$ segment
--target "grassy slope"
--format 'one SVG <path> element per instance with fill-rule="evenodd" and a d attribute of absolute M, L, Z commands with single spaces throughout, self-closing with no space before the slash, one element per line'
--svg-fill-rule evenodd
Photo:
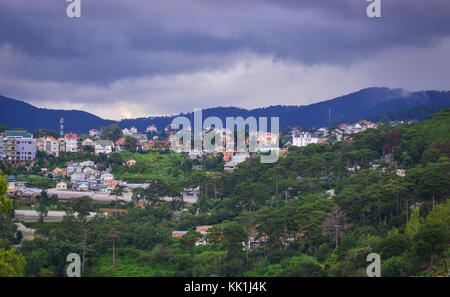
<path fill-rule="evenodd" d="M 124 151 L 120 153 L 123 159 L 135 159 L 138 163 L 132 167 L 122 166 L 113 168 L 113 173 L 117 178 L 127 180 L 143 179 L 147 180 L 151 179 L 160 178 L 166 180 L 182 180 L 188 176 L 188 173 L 184 172 L 179 168 L 185 158 L 183 154 L 173 152 L 166 154 L 161 154 L 157 152 L 150 152 L 146 154 L 141 154 Z"/>

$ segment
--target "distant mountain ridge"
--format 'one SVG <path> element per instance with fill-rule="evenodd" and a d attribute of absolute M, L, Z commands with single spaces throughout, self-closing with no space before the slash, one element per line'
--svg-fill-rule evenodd
<path fill-rule="evenodd" d="M 368 88 L 347 95 L 305 106 L 273 106 L 248 110 L 235 107 L 220 107 L 203 109 L 203 118 L 211 116 L 219 117 L 225 125 L 225 118 L 241 116 L 245 118 L 249 116 L 260 117 L 280 117 L 280 127 L 295 126 L 324 127 L 329 125 L 329 110 L 331 110 L 331 122 L 349 122 L 390 113 L 400 110 L 416 108 L 423 106 L 450 107 L 450 91 L 432 91 L 408 92 L 402 89 L 376 88 Z M 172 119 L 179 115 L 129 119 L 124 119 L 117 122 L 103 119 L 87 112 L 75 110 L 56 110 L 39 108 L 22 101 L 0 96 L 0 124 L 4 123 L 13 128 L 22 128 L 32 131 L 40 129 L 49 129 L 59 131 L 59 119 L 64 116 L 65 122 L 65 132 L 86 133 L 93 128 L 99 129 L 112 123 L 118 123 L 121 128 L 128 128 L 134 126 L 140 131 L 144 131 L 149 124 L 154 124 L 158 129 L 162 129 L 171 123 Z M 182 115 L 193 120 L 193 111 Z"/>
<path fill-rule="evenodd" d="M 97 128 L 108 125 L 115 122 L 110 120 L 106 120 L 87 112 L 76 110 L 60 110 L 39 108 L 25 102 L 2 96 L 0 96 L 0 124 L 6 124 L 11 128 L 24 128 L 31 132 L 40 129 L 48 129 L 56 131 L 59 131 L 59 121 L 62 116 L 65 121 L 64 127 L 66 132 L 74 132 L 76 133 L 87 132 L 92 128 Z"/>

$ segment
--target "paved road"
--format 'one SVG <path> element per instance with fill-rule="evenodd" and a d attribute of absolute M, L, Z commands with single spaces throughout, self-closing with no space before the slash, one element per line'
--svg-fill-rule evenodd
<path fill-rule="evenodd" d="M 39 221 L 40 216 L 38 212 L 34 210 L 15 210 L 15 218 L 19 220 L 22 220 L 28 222 L 34 222 Z M 47 215 L 48 216 L 44 217 L 44 222 L 51 222 L 51 221 L 55 222 L 62 221 L 63 217 L 67 215 L 65 211 L 48 211 Z M 88 218 L 93 218 L 98 213 L 94 212 L 90 212 Z M 76 212 L 74 215 L 76 216 Z"/>
<path fill-rule="evenodd" d="M 101 202 L 115 201 L 115 196 L 110 196 L 109 193 L 101 192 L 87 192 L 69 191 L 53 190 L 49 190 L 46 192 L 50 195 L 57 195 L 59 200 L 67 200 L 73 198 L 78 198 L 82 197 L 87 196 L 91 198 L 95 201 L 103 201 Z M 197 196 L 183 195 L 183 200 L 187 203 L 193 203 L 197 202 Z M 125 194 L 121 197 L 116 198 L 123 201 L 130 202 L 132 194 L 130 193 L 123 193 Z M 36 190 L 26 190 L 39 195 L 42 190 Z M 165 197 L 161 200 L 168 201 L 172 201 L 172 197 Z"/>
<path fill-rule="evenodd" d="M 46 192 L 50 195 L 57 195 L 59 200 L 67 200 L 73 198 L 78 198 L 82 197 L 87 196 L 91 198 L 96 201 L 115 201 L 116 198 L 114 196 L 110 196 L 109 193 L 101 192 L 87 192 L 69 191 L 53 190 L 49 190 Z M 123 197 L 119 197 L 116 199 L 126 201 L 128 202 L 131 201 L 131 193 L 124 193 Z M 36 190 L 32 189 L 34 190 L 27 190 L 27 191 L 35 193 L 36 195 L 41 193 L 42 190 Z"/>
<path fill-rule="evenodd" d="M 189 203 L 193 203 L 197 202 L 198 198 L 197 196 L 183 195 L 183 198 L 184 202 Z M 165 197 L 161 199 L 161 200 L 169 202 L 172 201 L 173 198 L 171 197 Z"/>

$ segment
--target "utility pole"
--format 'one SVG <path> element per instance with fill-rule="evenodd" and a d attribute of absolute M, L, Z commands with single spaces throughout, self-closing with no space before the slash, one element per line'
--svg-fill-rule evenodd
<path fill-rule="evenodd" d="M 331 109 L 329 109 L 328 112 L 328 125 L 329 123 L 328 127 L 331 128 Z"/>
<path fill-rule="evenodd" d="M 64 136 L 64 119 L 62 116 L 60 119 L 60 137 L 63 138 Z"/>

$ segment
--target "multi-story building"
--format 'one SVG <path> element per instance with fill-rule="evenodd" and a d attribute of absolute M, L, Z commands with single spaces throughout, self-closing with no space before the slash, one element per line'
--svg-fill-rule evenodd
<path fill-rule="evenodd" d="M 4 160 L 8 160 L 11 161 L 16 160 L 16 155 L 17 157 L 16 150 L 16 139 L 13 137 L 6 137 L 6 135 L 3 139 L 3 156 Z"/>
<path fill-rule="evenodd" d="M 292 135 L 292 145 L 301 147 L 306 146 L 312 143 L 318 143 L 319 139 L 317 137 L 313 137 L 310 133 L 305 132 L 298 135 L 297 136 L 294 132 Z"/>
<path fill-rule="evenodd" d="M 8 131 L 4 134 L 3 141 L 3 151 L 4 159 L 8 161 L 17 161 L 34 160 L 36 157 L 37 146 L 36 145 L 36 139 L 33 138 L 31 134 L 25 131 Z"/>
<path fill-rule="evenodd" d="M 112 152 L 113 145 L 112 141 L 106 140 L 100 140 L 96 142 L 95 148 L 95 152 L 96 154 L 103 153 L 108 154 Z"/>
<path fill-rule="evenodd" d="M 65 134 L 65 138 L 64 136 L 65 142 L 65 151 L 68 152 L 77 152 L 78 148 L 78 138 L 77 134 L 69 133 L 71 134 Z"/>
<path fill-rule="evenodd" d="M 249 159 L 249 154 L 245 153 L 237 153 L 236 155 L 232 156 L 231 161 L 233 162 L 240 163 L 244 162 L 248 157 Z"/>
<path fill-rule="evenodd" d="M 95 141 L 91 140 L 93 139 L 87 138 L 86 139 L 82 141 L 81 146 L 84 147 L 90 146 L 94 147 L 95 145 Z"/>
<path fill-rule="evenodd" d="M 146 134 L 138 133 L 139 134 L 134 134 L 131 136 L 137 139 L 137 148 L 139 149 L 143 149 L 144 145 L 148 142 L 148 139 Z"/>
<path fill-rule="evenodd" d="M 60 152 L 65 152 L 66 150 L 66 142 L 64 137 L 60 137 L 62 138 L 59 138 L 59 148 Z"/>
<path fill-rule="evenodd" d="M 60 148 L 60 144 L 58 140 L 51 136 L 47 137 L 45 137 L 38 139 L 37 143 L 38 149 L 39 151 L 43 151 L 47 152 L 47 154 L 56 156 L 57 157 L 59 156 Z"/>

